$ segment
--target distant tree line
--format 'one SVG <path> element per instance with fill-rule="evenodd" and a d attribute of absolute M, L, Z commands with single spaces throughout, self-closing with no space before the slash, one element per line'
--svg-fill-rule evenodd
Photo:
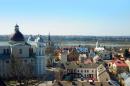
<path fill-rule="evenodd" d="M 52 35 L 51 38 L 52 41 L 98 41 L 96 40 L 103 41 L 110 41 L 114 42 L 112 41 L 120 42 L 121 41 L 126 42 L 130 42 L 130 36 L 79 36 L 81 35 L 73 36 L 62 36 Z M 0 40 L 3 41 L 8 41 L 10 36 L 8 35 L 0 35 Z M 43 35 L 41 36 L 45 39 L 43 40 L 49 40 L 47 38 L 49 37 L 47 35 Z M 26 40 L 29 36 L 30 35 L 25 35 Z M 36 35 L 33 36 L 36 37 Z"/>

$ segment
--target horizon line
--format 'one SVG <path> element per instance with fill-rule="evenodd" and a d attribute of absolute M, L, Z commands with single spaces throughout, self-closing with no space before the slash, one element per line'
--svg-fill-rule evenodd
<path fill-rule="evenodd" d="M 62 34 L 63 35 L 55 34 L 49 34 L 52 36 L 87 36 L 100 37 L 130 37 L 130 35 L 76 35 L 78 34 L 72 35 L 74 34 L 70 35 L 66 35 Z M 38 36 L 36 35 L 48 36 L 48 33 L 47 35 L 43 34 L 22 34 L 25 36 L 31 36 L 29 35 Z M 11 36 L 13 34 L 0 34 L 0 36 Z"/>

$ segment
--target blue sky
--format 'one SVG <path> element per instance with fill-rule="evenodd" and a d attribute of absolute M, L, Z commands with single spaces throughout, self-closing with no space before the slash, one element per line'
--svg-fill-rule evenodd
<path fill-rule="evenodd" d="M 130 35 L 130 0 L 0 0 L 0 34 L 9 34 L 13 33 L 14 29 L 14 26 L 16 23 L 19 24 L 21 32 L 25 34 L 41 34 L 45 35 L 49 33 L 49 32 L 54 35 L 104 35 L 102 36 L 117 35 Z"/>

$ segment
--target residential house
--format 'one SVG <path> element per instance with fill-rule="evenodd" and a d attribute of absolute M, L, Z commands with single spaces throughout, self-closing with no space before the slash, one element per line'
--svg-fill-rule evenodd
<path fill-rule="evenodd" d="M 111 60 L 113 61 L 108 62 L 109 70 L 114 73 L 117 74 L 125 72 L 129 72 L 129 68 L 127 64 L 125 63 L 126 62 L 118 59 L 115 60 Z"/>
<path fill-rule="evenodd" d="M 106 70 L 106 69 L 103 65 L 102 63 L 101 65 L 99 65 L 97 69 L 97 73 L 98 81 L 102 82 L 106 82 L 110 80 L 110 77 L 107 71 Z"/>
<path fill-rule="evenodd" d="M 65 72 L 66 70 L 65 74 L 70 73 L 78 73 L 83 75 L 85 79 L 90 80 L 97 80 L 97 69 L 98 65 L 96 64 L 86 64 L 71 62 L 67 63 L 65 65 Z"/>
<path fill-rule="evenodd" d="M 79 61 L 79 54 L 74 47 L 73 50 L 72 48 L 67 56 L 67 61 L 70 62 L 75 61 Z"/>
<path fill-rule="evenodd" d="M 128 65 L 129 69 L 130 72 L 130 59 L 127 59 L 126 61 L 125 59 L 125 63 Z"/>

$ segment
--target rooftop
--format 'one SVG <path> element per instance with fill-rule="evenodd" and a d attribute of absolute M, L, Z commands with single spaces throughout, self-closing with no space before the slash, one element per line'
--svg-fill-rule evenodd
<path fill-rule="evenodd" d="M 25 39 L 23 35 L 19 30 L 19 27 L 16 23 L 15 28 L 15 33 L 11 36 L 10 40 L 13 41 L 20 42 L 21 41 L 25 41 Z"/>
<path fill-rule="evenodd" d="M 128 66 L 125 62 L 117 59 L 117 60 L 111 62 L 117 66 Z"/>
<path fill-rule="evenodd" d="M 0 41 L 0 46 L 10 46 L 10 43 L 7 41 Z"/>
<path fill-rule="evenodd" d="M 97 68 L 98 66 L 99 65 L 94 63 L 90 64 L 84 64 L 82 63 L 78 64 L 74 62 L 69 62 L 65 63 L 65 68 L 71 69 L 80 68 Z"/>

